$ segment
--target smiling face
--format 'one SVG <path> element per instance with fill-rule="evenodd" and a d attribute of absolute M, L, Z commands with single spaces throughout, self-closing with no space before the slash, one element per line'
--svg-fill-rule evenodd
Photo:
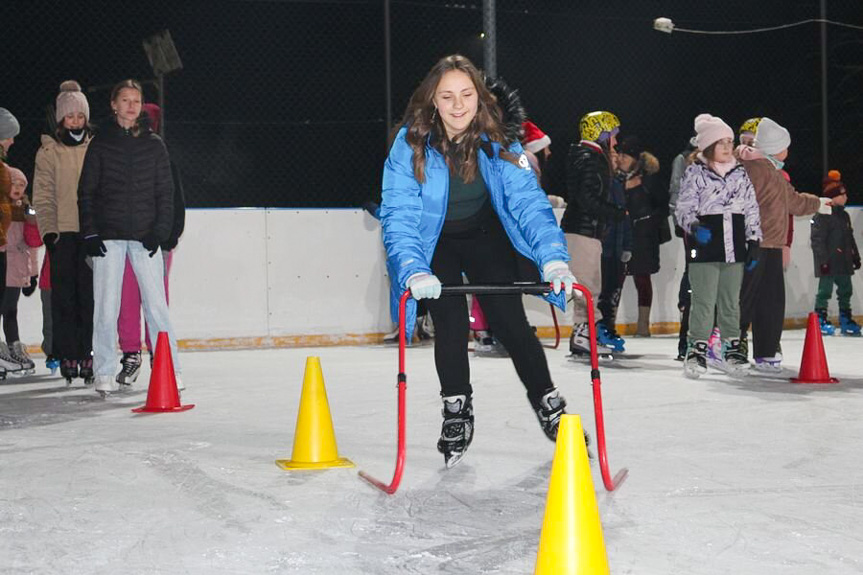
<path fill-rule="evenodd" d="M 464 72 L 457 70 L 450 70 L 443 75 L 436 88 L 433 100 L 449 140 L 454 140 L 466 130 L 477 114 L 478 104 L 478 96 L 477 91 L 470 77 Z"/>

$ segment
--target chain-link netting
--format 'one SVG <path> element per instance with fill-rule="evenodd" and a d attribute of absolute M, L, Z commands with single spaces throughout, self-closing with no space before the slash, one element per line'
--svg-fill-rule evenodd
<path fill-rule="evenodd" d="M 9 159 L 30 174 L 47 112 L 62 79 L 76 78 L 85 88 L 96 124 L 108 118 L 110 85 L 129 76 L 148 81 L 154 76 L 141 44 L 144 37 L 170 29 L 184 68 L 167 76 L 164 90 L 166 142 L 183 175 L 189 207 L 263 206 L 282 207 L 357 206 L 378 195 L 387 139 L 384 0 L 210 0 L 90 3 L 7 0 L 0 5 L 2 48 L 0 103 L 21 119 L 22 131 Z M 497 0 L 497 73 L 519 90 L 530 116 L 554 141 L 546 178 L 548 190 L 561 196 L 567 147 L 577 136 L 577 119 L 593 109 L 612 109 L 622 120 L 624 133 L 636 133 L 664 166 L 659 180 L 667 184 L 669 164 L 691 135 L 693 117 L 704 110 L 720 116 L 735 128 L 747 117 L 768 115 L 789 128 L 793 140 L 788 169 L 799 189 L 819 192 L 823 170 L 820 25 L 814 24 L 753 35 L 663 34 L 652 29 L 653 18 L 666 15 L 679 27 L 710 30 L 737 30 L 778 25 L 821 16 L 818 2 L 767 0 L 760 2 L 573 2 L 569 0 Z M 482 2 L 390 1 L 392 122 L 400 117 L 410 95 L 432 64 L 442 56 L 458 51 L 483 66 Z M 829 167 L 841 170 L 853 201 L 863 202 L 863 160 L 860 155 L 863 112 L 863 31 L 829 27 L 827 50 L 829 69 Z M 829 0 L 827 18 L 863 25 L 859 1 Z M 145 96 L 153 101 L 159 96 L 151 83 Z"/>

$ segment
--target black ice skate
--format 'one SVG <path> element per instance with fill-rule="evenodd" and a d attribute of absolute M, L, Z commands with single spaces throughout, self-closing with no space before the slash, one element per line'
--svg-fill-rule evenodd
<path fill-rule="evenodd" d="M 478 357 L 491 357 L 508 358 L 509 354 L 502 344 L 494 337 L 490 331 L 480 330 L 474 333 L 474 355 Z"/>
<path fill-rule="evenodd" d="M 440 438 L 437 445 L 438 451 L 444 455 L 446 468 L 451 468 L 458 464 L 464 456 L 473 438 L 474 426 L 474 417 L 472 409 L 472 401 L 469 396 L 461 395 L 442 397 L 443 403 L 442 411 L 443 419 Z"/>
<path fill-rule="evenodd" d="M 551 388 L 544 393 L 537 401 L 530 400 L 542 429 L 546 436 L 552 441 L 556 441 L 561 416 L 565 413 L 566 401 L 560 394 L 557 388 Z"/>
<path fill-rule="evenodd" d="M 84 384 L 89 386 L 93 384 L 94 380 L 93 361 L 92 357 L 88 357 L 81 360 L 79 364 L 79 371 L 78 376 L 84 380 Z"/>
<path fill-rule="evenodd" d="M 590 345 L 590 331 L 587 323 L 581 323 L 574 326 L 570 339 L 570 358 L 576 360 L 585 360 L 589 361 L 591 356 Z M 613 349 L 597 341 L 596 346 L 598 358 L 603 359 L 613 359 Z"/>
<path fill-rule="evenodd" d="M 700 340 L 690 343 L 684 363 L 684 375 L 691 379 L 698 379 L 703 374 L 707 372 L 707 364 L 706 359 L 708 343 L 704 340 Z"/>
<path fill-rule="evenodd" d="M 136 352 L 124 352 L 121 362 L 122 368 L 116 377 L 116 382 L 122 385 L 130 385 L 135 382 L 139 374 L 142 363 L 141 351 Z"/>
<path fill-rule="evenodd" d="M 79 376 L 79 370 L 77 360 L 63 359 L 60 366 L 61 376 L 67 381 L 67 386 L 71 386 L 73 380 Z"/>
<path fill-rule="evenodd" d="M 748 372 L 750 366 L 747 357 L 741 348 L 741 340 L 737 339 L 732 339 L 723 341 L 723 360 L 721 369 L 730 375 L 737 377 L 745 376 Z"/>

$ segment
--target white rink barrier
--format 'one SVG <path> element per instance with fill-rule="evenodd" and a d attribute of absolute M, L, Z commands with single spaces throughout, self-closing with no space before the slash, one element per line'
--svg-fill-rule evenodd
<path fill-rule="evenodd" d="M 379 223 L 361 209 L 188 209 L 185 231 L 174 257 L 171 279 L 171 316 L 183 349 L 322 345 L 338 345 L 375 342 L 392 329 L 389 314 L 387 276 Z M 817 284 L 809 241 L 809 218 L 796 218 L 792 262 L 786 274 L 786 315 L 789 325 L 802 325 L 812 308 Z M 654 300 L 651 316 L 652 328 L 656 333 L 676 331 L 678 324 L 677 297 L 683 266 L 683 244 L 677 237 L 661 247 L 661 271 L 653 276 Z M 29 298 L 21 297 L 19 320 L 22 338 L 34 351 L 41 341 L 41 306 L 38 292 Z M 533 296 L 525 296 L 528 318 L 544 337 L 554 336 L 553 323 L 548 304 Z M 626 279 L 618 320 L 622 332 L 632 331 L 637 318 L 637 299 L 633 281 Z M 863 209 L 848 208 L 857 238 L 863 231 Z M 855 278 L 854 310 L 863 313 L 863 288 Z M 557 314 L 563 335 L 569 334 L 570 314 Z M 833 300 L 830 314 L 838 314 Z"/>

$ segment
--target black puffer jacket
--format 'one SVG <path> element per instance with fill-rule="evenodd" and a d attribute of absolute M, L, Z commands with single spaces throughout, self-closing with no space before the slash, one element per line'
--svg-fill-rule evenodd
<path fill-rule="evenodd" d="M 612 202 L 609 193 L 612 175 L 606 154 L 593 144 L 582 142 L 571 146 L 567 160 L 567 206 L 560 224 L 564 232 L 576 234 L 598 239 L 602 239 L 607 220 L 620 221 L 625 217 L 625 210 Z"/>
<path fill-rule="evenodd" d="M 167 150 L 159 136 L 145 128 L 137 138 L 114 122 L 110 122 L 92 139 L 86 154 L 79 183 L 78 200 L 81 233 L 83 237 L 98 235 L 104 240 L 129 240 L 140 241 L 152 233 L 161 244 L 170 238 L 174 219 L 174 189 Z"/>
<path fill-rule="evenodd" d="M 821 268 L 822 264 L 828 264 L 828 276 L 848 276 L 853 275 L 855 268 L 860 263 L 860 255 L 854 238 L 850 218 L 843 206 L 834 206 L 831 214 L 816 214 L 812 219 L 810 240 L 813 252 L 815 277 L 822 277 Z"/>
<path fill-rule="evenodd" d="M 632 256 L 627 265 L 627 274 L 632 275 L 641 275 L 658 273 L 660 266 L 660 228 L 661 220 L 664 216 L 661 204 L 657 206 L 656 200 L 646 184 L 643 183 L 626 191 L 626 203 L 631 223 L 632 233 Z"/>

